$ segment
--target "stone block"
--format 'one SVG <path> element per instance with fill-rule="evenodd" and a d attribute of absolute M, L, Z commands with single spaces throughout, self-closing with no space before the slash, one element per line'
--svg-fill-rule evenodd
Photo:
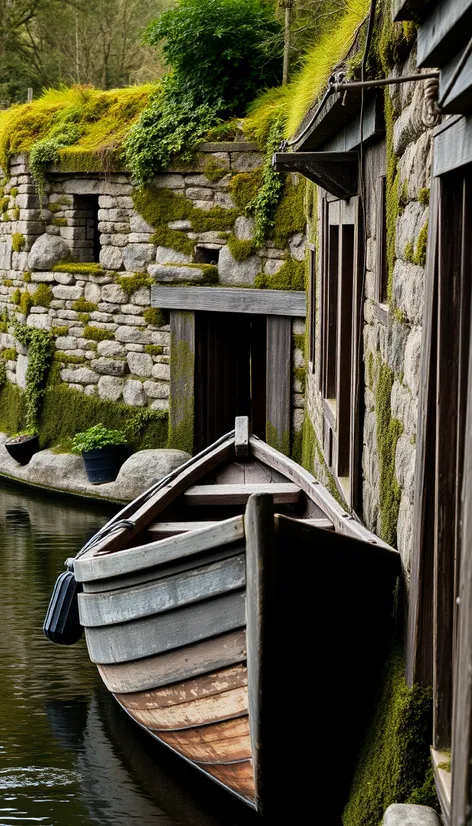
<path fill-rule="evenodd" d="M 183 188 L 184 184 L 184 176 L 181 174 L 164 174 L 162 175 L 157 175 L 154 179 L 154 185 L 158 188 L 175 189 L 179 189 Z"/>
<path fill-rule="evenodd" d="M 255 255 L 250 256 L 246 261 L 238 262 L 233 258 L 227 246 L 222 248 L 219 256 L 218 267 L 219 280 L 222 285 L 249 286 L 253 285 L 257 274 L 261 272 L 262 266 L 261 259 Z"/>
<path fill-rule="evenodd" d="M 86 485 L 88 481 L 81 456 L 70 453 L 54 453 L 49 450 L 42 450 L 35 454 L 29 462 L 27 470 L 27 479 L 31 482 L 53 488 L 62 489 L 68 489 L 72 486 Z"/>
<path fill-rule="evenodd" d="M 192 262 L 192 256 L 163 246 L 158 246 L 156 252 L 156 262 L 159 264 L 190 263 Z"/>
<path fill-rule="evenodd" d="M 189 231 L 193 228 L 190 220 L 181 219 L 179 220 L 172 221 L 168 223 L 168 227 L 175 230 L 182 231 Z"/>
<path fill-rule="evenodd" d="M 145 402 L 145 397 L 143 385 L 140 381 L 132 379 L 125 381 L 123 389 L 123 399 L 125 403 L 134 406 L 144 406 Z"/>
<path fill-rule="evenodd" d="M 103 195 L 99 195 L 98 202 L 100 210 L 105 209 L 112 209 L 117 207 L 117 200 L 115 196 Z"/>
<path fill-rule="evenodd" d="M 229 193 L 217 191 L 214 197 L 215 204 L 224 208 L 225 209 L 231 209 L 235 208 L 235 204 Z"/>
<path fill-rule="evenodd" d="M 398 483 L 407 496 L 411 504 L 413 504 L 414 498 L 415 476 L 415 464 L 416 448 L 412 441 L 410 436 L 402 433 L 397 442 L 395 460 L 395 470 Z"/>
<path fill-rule="evenodd" d="M 170 265 L 153 264 L 148 267 L 148 272 L 157 282 L 200 282 L 206 279 L 205 270 L 196 267 Z"/>
<path fill-rule="evenodd" d="M 169 398 L 170 387 L 168 382 L 164 382 L 144 381 L 144 388 L 146 395 L 150 398 Z"/>
<path fill-rule="evenodd" d="M 212 201 L 214 196 L 213 190 L 210 188 L 192 187 L 186 188 L 186 197 L 192 200 Z"/>
<path fill-rule="evenodd" d="M 99 285 L 92 282 L 85 283 L 84 296 L 86 301 L 97 304 L 100 300 L 101 296 L 101 290 Z"/>
<path fill-rule="evenodd" d="M 258 169 L 262 166 L 263 160 L 261 153 L 251 152 L 230 152 L 231 166 L 232 172 L 249 172 Z"/>
<path fill-rule="evenodd" d="M 284 260 L 276 259 L 267 259 L 264 264 L 264 271 L 267 275 L 271 276 L 277 273 L 281 268 L 285 262 Z"/>
<path fill-rule="evenodd" d="M 83 287 L 78 285 L 58 285 L 51 288 L 55 298 L 64 300 L 69 301 L 74 301 L 82 297 L 84 293 Z"/>
<path fill-rule="evenodd" d="M 170 365 L 165 363 L 156 363 L 152 368 L 152 374 L 153 378 L 165 381 L 170 381 Z"/>
<path fill-rule="evenodd" d="M 106 302 L 113 305 L 120 305 L 126 302 L 126 295 L 120 286 L 112 283 L 103 286 L 101 290 L 101 297 L 102 301 Z"/>
<path fill-rule="evenodd" d="M 403 212 L 397 219 L 395 249 L 397 258 L 405 258 L 405 252 L 407 245 L 413 246 L 414 251 L 419 233 L 427 219 L 428 209 L 416 201 L 408 203 Z"/>
<path fill-rule="evenodd" d="M 62 238 L 46 234 L 40 235 L 34 242 L 28 256 L 28 265 L 30 270 L 51 270 L 55 264 L 70 258 L 70 249 L 66 242 Z"/>
<path fill-rule="evenodd" d="M 407 319 L 413 323 L 421 323 L 423 307 L 424 279 L 424 272 L 423 268 L 397 258 L 394 268 L 392 286 L 392 296 L 395 306 L 404 314 Z"/>
<path fill-rule="evenodd" d="M 155 256 L 155 247 L 151 244 L 128 244 L 123 250 L 123 262 L 125 269 L 129 272 L 141 272 L 146 270 L 147 265 L 151 263 Z"/>
<path fill-rule="evenodd" d="M 135 232 L 128 235 L 128 242 L 131 244 L 147 244 L 151 242 L 152 234 L 150 233 L 143 233 L 145 232 L 139 233 Z M 118 228 L 118 224 L 113 225 L 115 232 Z"/>
<path fill-rule="evenodd" d="M 38 315 L 30 314 L 26 321 L 27 326 L 31 327 L 36 329 L 49 330 L 51 326 L 51 318 L 47 315 Z"/>
<path fill-rule="evenodd" d="M 234 228 L 234 232 L 237 238 L 241 240 L 253 240 L 255 233 L 255 224 L 252 218 L 243 216 L 239 216 L 235 222 Z"/>
<path fill-rule="evenodd" d="M 80 367 L 76 369 L 64 368 L 61 372 L 61 377 L 64 382 L 70 383 L 74 383 L 82 385 L 96 384 L 99 380 L 99 376 L 93 371 L 87 367 Z"/>
<path fill-rule="evenodd" d="M 133 352 L 128 352 L 127 360 L 130 372 L 138 376 L 149 377 L 153 374 L 153 363 L 151 355 L 145 353 Z"/>
<path fill-rule="evenodd" d="M 68 286 L 74 284 L 76 280 L 75 276 L 71 273 L 61 273 L 57 272 L 52 274 L 45 274 L 48 276 L 52 275 L 51 279 L 47 278 L 47 280 L 55 281 L 59 284 Z M 32 280 L 34 280 L 34 273 L 32 276 Z"/>
<path fill-rule="evenodd" d="M 91 368 L 101 375 L 116 376 L 124 376 L 127 372 L 127 364 L 123 359 L 100 357 L 91 361 Z"/>
<path fill-rule="evenodd" d="M 103 246 L 100 251 L 100 263 L 103 268 L 107 270 L 120 270 L 123 264 L 123 257 L 121 249 L 113 246 Z"/>
<path fill-rule="evenodd" d="M 56 349 L 60 351 L 72 351 L 76 349 L 78 345 L 77 342 L 77 338 L 70 336 L 58 336 L 56 339 Z"/>
<path fill-rule="evenodd" d="M 130 215 L 130 231 L 133 233 L 145 233 L 149 234 L 154 232 L 154 228 L 149 224 L 145 221 L 143 217 L 137 214 Z"/>
<path fill-rule="evenodd" d="M 413 396 L 417 397 L 419 392 L 422 334 L 421 328 L 414 328 L 411 332 L 406 343 L 405 349 L 404 376 L 405 381 L 411 389 Z"/>
<path fill-rule="evenodd" d="M 131 300 L 135 306 L 135 312 L 143 312 L 140 308 L 145 307 L 149 307 L 151 299 L 150 287 L 142 287 L 136 291 L 132 296 Z"/>
<path fill-rule="evenodd" d="M 440 820 L 436 812 L 431 808 L 426 806 L 410 804 L 392 804 L 386 811 L 383 818 L 382 826 L 441 826 Z"/>
<path fill-rule="evenodd" d="M 118 377 L 109 375 L 102 375 L 99 380 L 98 385 L 98 395 L 103 399 L 116 402 L 121 398 L 124 384 L 124 380 Z"/>
<path fill-rule="evenodd" d="M 20 353 L 18 353 L 16 363 L 16 382 L 20 388 L 24 390 L 26 387 L 26 373 L 28 365 L 28 360 L 27 356 Z"/>
<path fill-rule="evenodd" d="M 110 357 L 124 357 L 126 354 L 126 348 L 122 345 L 115 341 L 104 341 L 98 342 L 97 347 L 97 352 L 99 356 Z"/>
<path fill-rule="evenodd" d="M 150 405 L 151 409 L 156 410 L 167 411 L 169 408 L 169 403 L 167 399 L 156 399 Z"/>
<path fill-rule="evenodd" d="M 153 343 L 153 334 L 145 330 L 140 329 L 136 327 L 127 326 L 123 325 L 118 327 L 115 333 L 115 338 L 118 342 L 142 344 L 148 344 Z"/>

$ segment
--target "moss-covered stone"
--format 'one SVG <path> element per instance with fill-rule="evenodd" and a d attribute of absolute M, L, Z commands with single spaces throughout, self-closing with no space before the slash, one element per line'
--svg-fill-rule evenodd
<path fill-rule="evenodd" d="M 72 274 L 77 273 L 100 275 L 105 275 L 106 273 L 103 269 L 100 264 L 96 263 L 68 262 L 60 262 L 52 267 L 53 271 L 58 272 L 64 272 Z"/>
<path fill-rule="evenodd" d="M 210 182 L 215 183 L 225 176 L 229 170 L 229 169 L 215 158 L 211 156 L 206 160 L 204 165 L 203 170 L 205 176 Z"/>
<path fill-rule="evenodd" d="M 63 325 L 64 326 L 53 326 L 51 329 L 52 334 L 57 337 L 61 336 L 65 336 L 68 335 L 69 329 L 67 326 Z"/>
<path fill-rule="evenodd" d="M 347 508 L 346 503 L 337 486 L 334 476 L 327 465 L 308 412 L 306 411 L 302 431 L 302 440 L 301 463 L 304 468 L 319 478 L 331 494 L 342 508 Z"/>
<path fill-rule="evenodd" d="M 428 206 L 430 201 L 430 189 L 425 187 L 426 188 L 421 188 L 418 193 L 418 202 L 424 206 Z"/>
<path fill-rule="evenodd" d="M 343 826 L 379 826 L 386 808 L 393 803 L 413 803 L 437 806 L 437 800 L 432 789 L 429 750 L 432 734 L 432 690 L 418 686 L 408 689 L 404 677 L 404 661 L 401 648 L 398 643 L 393 646 L 385 669 L 381 687 L 375 705 L 375 710 L 358 760 L 348 801 L 342 816 Z"/>
<path fill-rule="evenodd" d="M 163 346 L 159 345 L 150 344 L 146 344 L 144 350 L 145 348 L 145 353 L 146 353 L 152 356 L 159 356 L 163 354 Z"/>
<path fill-rule="evenodd" d="M 68 226 L 68 222 L 66 218 L 62 217 L 54 216 L 51 220 L 51 224 L 52 226 L 61 227 L 66 227 Z"/>
<path fill-rule="evenodd" d="M 54 355 L 54 359 L 58 362 L 66 364 L 83 364 L 86 362 L 86 358 L 83 356 L 79 356 L 72 354 L 68 354 L 64 352 L 60 351 L 56 351 Z"/>
<path fill-rule="evenodd" d="M 41 306 L 48 309 L 53 298 L 53 294 L 51 289 L 48 284 L 40 283 L 37 287 L 32 297 L 32 301 L 34 306 Z"/>
<path fill-rule="evenodd" d="M 426 263 L 427 246 L 428 232 L 428 222 L 426 222 L 419 232 L 417 240 L 416 247 L 414 255 L 414 263 L 422 267 L 425 267 Z"/>
<path fill-rule="evenodd" d="M 233 176 L 231 180 L 230 189 L 231 195 L 234 202 L 241 212 L 245 213 L 248 206 L 256 196 L 258 191 L 262 184 L 263 176 L 261 168 L 250 172 L 243 172 Z"/>
<path fill-rule="evenodd" d="M 285 455 L 290 456 L 290 448 L 291 444 L 290 433 L 290 428 L 281 435 L 280 436 L 275 426 L 270 422 L 266 422 L 266 442 L 277 450 Z"/>
<path fill-rule="evenodd" d="M 157 327 L 163 327 L 169 323 L 169 313 L 167 310 L 163 310 L 154 307 L 150 307 L 145 309 L 143 316 L 144 319 L 147 324 Z"/>
<path fill-rule="evenodd" d="M 271 289 L 293 291 L 303 291 L 305 287 L 304 278 L 304 263 L 289 258 L 282 266 L 278 272 L 273 275 L 269 275 L 262 273 L 256 276 L 254 286 L 259 289 Z"/>
<path fill-rule="evenodd" d="M 20 311 L 24 314 L 22 315 L 28 316 L 31 308 L 35 303 L 33 296 L 27 291 L 23 291 L 20 296 L 19 303 Z"/>
<path fill-rule="evenodd" d="M 254 252 L 256 247 L 254 241 L 238 239 L 232 232 L 228 239 L 228 247 L 233 259 L 239 262 L 246 261 Z"/>
<path fill-rule="evenodd" d="M 274 227 L 272 235 L 275 245 L 280 248 L 284 248 L 287 244 L 289 238 L 293 235 L 299 233 L 304 232 L 306 222 L 304 204 L 305 186 L 301 180 L 296 186 L 289 175 L 287 176 L 282 196 L 276 208 L 274 219 Z"/>
<path fill-rule="evenodd" d="M 21 252 L 23 250 L 25 243 L 25 238 L 23 234 L 18 232 L 14 232 L 11 237 L 12 243 L 12 247 L 13 251 L 17 252 Z"/>
<path fill-rule="evenodd" d="M 0 358 L 1 358 L 5 361 L 14 361 L 16 358 L 16 350 L 13 346 L 12 348 L 6 348 L 0 351 Z"/>
<path fill-rule="evenodd" d="M 81 297 L 72 303 L 72 309 L 77 312 L 82 313 L 91 313 L 97 310 L 98 306 L 96 303 L 88 301 L 83 297 Z"/>
<path fill-rule="evenodd" d="M 109 330 L 88 325 L 84 328 L 83 335 L 84 338 L 95 341 L 114 340 L 114 334 Z"/>
<path fill-rule="evenodd" d="M 149 287 L 153 283 L 152 280 L 148 274 L 144 272 L 139 272 L 129 276 L 120 275 L 115 279 L 126 295 L 128 299 L 139 289 L 143 287 Z"/>

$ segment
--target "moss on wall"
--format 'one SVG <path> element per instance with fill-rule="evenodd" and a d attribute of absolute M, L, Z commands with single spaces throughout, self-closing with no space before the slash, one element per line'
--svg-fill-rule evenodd
<path fill-rule="evenodd" d="M 118 275 L 115 279 L 124 292 L 129 300 L 135 291 L 143 287 L 150 287 L 153 282 L 151 277 L 146 272 L 139 272 L 132 275 Z"/>
<path fill-rule="evenodd" d="M 397 526 L 401 495 L 401 490 L 395 474 L 395 459 L 397 442 L 403 431 L 403 427 L 400 421 L 391 417 L 391 392 L 394 380 L 394 373 L 387 364 L 382 362 L 379 355 L 377 369 L 377 380 L 375 406 L 377 451 L 379 463 L 379 514 L 380 522 L 379 531 L 381 538 L 395 547 L 397 538 Z"/>
<path fill-rule="evenodd" d="M 233 176 L 230 185 L 230 190 L 233 201 L 240 210 L 245 213 L 248 206 L 256 196 L 258 191 L 262 184 L 263 178 L 262 169 L 258 169 L 251 172 L 242 172 Z"/>
<path fill-rule="evenodd" d="M 261 289 L 272 289 L 292 291 L 302 291 L 305 289 L 304 276 L 304 263 L 289 258 L 282 266 L 278 272 L 273 275 L 269 275 L 262 273 L 256 276 L 254 283 L 255 287 Z"/>
<path fill-rule="evenodd" d="M 97 310 L 98 306 L 96 303 L 88 301 L 83 297 L 81 297 L 72 303 L 72 310 L 81 313 L 91 313 Z"/>
<path fill-rule="evenodd" d="M 266 442 L 280 452 L 287 456 L 290 456 L 290 429 L 286 431 L 280 436 L 275 426 L 270 422 L 266 422 L 266 432 L 265 434 Z"/>
<path fill-rule="evenodd" d="M 153 307 L 149 307 L 144 310 L 143 316 L 145 323 L 157 327 L 161 327 L 167 325 L 169 322 L 169 311 Z"/>
<path fill-rule="evenodd" d="M 17 385 L 13 385 L 7 382 L 0 390 L 0 430 L 9 434 L 15 434 L 24 429 L 25 425 L 26 415 L 25 398 L 24 394 Z"/>
<path fill-rule="evenodd" d="M 275 212 L 274 223 L 274 228 L 272 236 L 277 247 L 284 248 L 287 244 L 289 238 L 293 235 L 299 233 L 304 232 L 306 223 L 304 204 L 305 188 L 304 181 L 300 180 L 295 186 L 291 177 L 287 176 L 284 186 L 283 194 Z"/>
<path fill-rule="evenodd" d="M 342 508 L 346 509 L 347 505 L 338 488 L 334 476 L 327 465 L 308 412 L 306 412 L 303 425 L 302 434 L 301 465 L 307 470 L 318 478 L 325 486 L 334 498 Z"/>
<path fill-rule="evenodd" d="M 101 328 L 89 325 L 84 328 L 83 335 L 84 338 L 95 341 L 114 340 L 114 334 L 112 331 Z"/>
<path fill-rule="evenodd" d="M 18 232 L 14 232 L 11 237 L 12 243 L 12 247 L 13 251 L 17 252 L 21 252 L 23 250 L 25 243 L 25 238 L 23 234 Z"/>
<path fill-rule="evenodd" d="M 170 416 L 168 446 L 175 449 L 179 449 L 192 454 L 194 445 L 194 395 L 189 389 L 193 387 L 194 379 L 194 353 L 186 341 L 177 340 L 171 334 L 170 353 L 170 369 L 172 380 L 170 398 Z M 179 405 L 179 419 L 173 408 L 175 402 Z"/>
<path fill-rule="evenodd" d="M 100 264 L 96 263 L 66 262 L 61 262 L 53 266 L 53 272 L 79 273 L 99 275 L 105 275 L 106 273 L 103 269 Z"/>
<path fill-rule="evenodd" d="M 228 238 L 228 248 L 234 260 L 241 262 L 246 260 L 255 252 L 256 246 L 253 240 L 246 240 L 238 239 L 232 232 Z"/>
<path fill-rule="evenodd" d="M 404 661 L 401 646 L 397 642 L 392 647 L 385 669 L 381 686 L 375 705 L 375 710 L 357 764 L 348 801 L 342 816 L 343 826 L 380 826 L 385 808 L 394 803 L 413 803 L 438 806 L 431 784 L 431 774 L 429 758 L 429 747 L 432 735 L 432 690 L 418 686 L 408 689 L 404 677 Z"/>
<path fill-rule="evenodd" d="M 222 179 L 229 171 L 229 169 L 214 157 L 210 156 L 205 162 L 203 171 L 205 176 L 210 182 L 215 183 Z"/>

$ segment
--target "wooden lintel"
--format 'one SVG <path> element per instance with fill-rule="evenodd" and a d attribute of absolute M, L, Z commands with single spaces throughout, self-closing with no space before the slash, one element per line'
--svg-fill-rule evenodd
<path fill-rule="evenodd" d="M 273 157 L 273 166 L 278 171 L 298 172 L 338 198 L 346 200 L 358 194 L 358 154 L 354 151 L 341 152 L 276 152 Z"/>
<path fill-rule="evenodd" d="M 176 287 L 154 285 L 151 289 L 151 305 L 163 309 L 195 311 L 246 313 L 265 315 L 276 315 L 305 318 L 306 314 L 306 296 L 304 291 L 289 291 L 262 289 L 219 287 Z"/>

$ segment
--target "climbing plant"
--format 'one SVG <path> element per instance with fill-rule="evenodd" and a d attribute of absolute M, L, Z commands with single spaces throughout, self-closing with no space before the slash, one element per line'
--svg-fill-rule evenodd
<path fill-rule="evenodd" d="M 31 431 L 36 431 L 41 410 L 42 402 L 46 391 L 46 387 L 49 371 L 54 353 L 54 336 L 47 331 L 29 327 L 22 324 L 16 324 L 14 328 L 14 335 L 18 342 L 28 348 L 28 366 L 26 372 L 25 402 L 26 412 L 26 430 Z"/>

